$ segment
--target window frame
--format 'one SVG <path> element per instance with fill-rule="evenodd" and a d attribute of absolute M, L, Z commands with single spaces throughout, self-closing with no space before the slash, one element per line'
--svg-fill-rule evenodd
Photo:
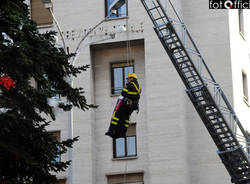
<path fill-rule="evenodd" d="M 116 140 L 120 138 L 113 139 L 113 158 L 115 159 L 126 158 L 137 157 L 137 136 L 135 132 L 135 135 L 125 135 L 127 136 L 123 138 L 124 146 L 124 156 L 117 156 L 116 144 Z M 128 155 L 128 142 L 127 138 L 130 137 L 134 137 L 135 139 L 135 155 Z M 131 123 L 130 126 L 134 126 L 135 130 L 136 133 L 136 123 Z"/>
<path fill-rule="evenodd" d="M 56 179 L 58 180 L 58 184 L 66 184 L 67 179 L 65 178 L 61 178 L 63 179 Z"/>
<path fill-rule="evenodd" d="M 109 17 L 108 14 L 108 8 L 110 8 L 106 5 L 108 5 L 108 1 L 110 0 L 106 0 L 104 1 L 105 5 L 104 7 L 105 7 L 104 13 L 105 17 L 106 18 L 111 19 L 115 19 L 124 18 L 128 17 L 128 2 L 129 1 L 125 0 L 126 8 L 126 15 L 124 16 L 118 16 L 118 15 L 114 17 Z"/>
<path fill-rule="evenodd" d="M 53 17 L 48 9 L 44 7 L 49 12 L 49 16 L 51 20 L 52 21 L 48 20 L 47 23 L 38 23 L 34 20 L 32 15 L 33 11 L 33 6 L 32 8 L 33 3 L 32 1 L 34 0 L 29 0 L 30 12 L 30 16 L 31 20 L 32 20 L 36 23 L 38 28 L 42 28 L 51 27 L 54 25 L 54 21 Z M 52 0 L 52 5 L 51 9 L 53 12 L 53 7 L 54 5 Z"/>
<path fill-rule="evenodd" d="M 243 100 L 249 107 L 249 103 L 248 88 L 248 76 L 245 71 L 242 70 L 242 84 L 243 96 Z"/>
<path fill-rule="evenodd" d="M 243 39 L 245 40 L 245 36 L 244 23 L 244 16 L 243 9 L 239 9 L 238 11 L 238 15 L 239 27 L 239 32 Z"/>
<path fill-rule="evenodd" d="M 125 173 L 121 173 L 106 175 L 107 179 L 107 183 L 110 184 L 126 184 L 124 183 L 128 184 L 130 183 L 131 184 L 143 184 L 144 182 L 144 171 L 137 171 L 139 172 Z"/>
<path fill-rule="evenodd" d="M 61 131 L 59 130 L 55 130 L 51 131 L 48 131 L 48 133 L 52 135 L 54 137 L 56 137 L 57 141 L 59 141 L 60 143 L 61 139 Z M 59 155 L 59 156 L 55 158 L 56 163 L 57 162 L 61 162 L 61 155 Z"/>
<path fill-rule="evenodd" d="M 111 62 L 110 64 L 111 80 L 111 95 L 120 95 L 121 91 L 117 93 L 114 93 L 115 90 L 114 85 L 114 80 L 115 82 L 114 75 L 114 68 L 122 68 L 122 74 L 123 78 L 122 79 L 123 81 L 122 82 L 123 84 L 122 89 L 124 85 L 125 87 L 126 82 L 125 81 L 126 78 L 124 68 L 127 67 L 131 67 L 132 65 L 133 69 L 133 74 L 135 71 L 135 69 L 134 60 L 130 60 L 132 61 L 125 61 Z M 114 64 L 120 65 L 118 64 L 124 64 L 124 66 L 120 67 L 114 67 L 111 65 L 115 65 Z M 128 66 L 125 66 L 126 65 Z"/>

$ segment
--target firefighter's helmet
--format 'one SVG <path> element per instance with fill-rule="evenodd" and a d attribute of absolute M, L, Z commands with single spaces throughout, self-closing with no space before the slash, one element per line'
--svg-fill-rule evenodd
<path fill-rule="evenodd" d="M 137 79 L 137 77 L 135 73 L 129 73 L 127 77 L 128 78 L 133 78 Z"/>

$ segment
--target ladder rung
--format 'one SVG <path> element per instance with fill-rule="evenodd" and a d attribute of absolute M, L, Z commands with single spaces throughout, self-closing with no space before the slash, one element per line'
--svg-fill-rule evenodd
<path fill-rule="evenodd" d="M 181 68 L 182 70 L 187 68 L 191 68 L 190 69 L 192 68 L 194 71 L 194 67 L 192 65 L 188 65 L 186 66 Z M 183 62 L 189 61 L 190 60 L 187 60 Z M 182 71 L 185 72 L 187 71 Z M 179 64 L 179 63 L 178 62 L 178 64 Z M 188 69 L 188 71 L 189 71 L 189 70 Z"/>
<path fill-rule="evenodd" d="M 164 18 L 165 18 L 165 16 L 162 16 L 160 17 L 152 20 L 156 21 Z"/>
<path fill-rule="evenodd" d="M 197 83 L 201 81 L 199 79 L 195 79 L 195 80 L 188 81 L 188 83 L 191 83 L 196 82 Z"/>
<path fill-rule="evenodd" d="M 201 90 L 201 88 L 196 88 L 198 89 L 193 89 L 191 90 L 193 94 L 194 93 L 202 91 Z"/>
<path fill-rule="evenodd" d="M 205 108 L 213 106 L 212 104 L 200 104 L 201 107 Z"/>
<path fill-rule="evenodd" d="M 192 69 L 188 70 L 184 72 L 183 71 L 181 72 L 185 74 L 188 73 L 195 72 L 195 70 L 190 70 Z"/>
<path fill-rule="evenodd" d="M 206 114 L 206 116 L 214 116 L 217 115 L 215 116 L 219 115 L 217 112 L 214 112 Z"/>
<path fill-rule="evenodd" d="M 228 129 L 227 131 L 215 132 L 216 136 L 217 135 L 225 134 L 230 132 Z"/>
<path fill-rule="evenodd" d="M 176 35 L 172 36 L 168 34 L 169 35 L 163 35 L 165 36 L 161 37 L 167 41 L 171 39 L 176 39 L 177 38 Z"/>
<path fill-rule="evenodd" d="M 176 46 L 176 47 L 170 49 L 173 53 L 176 49 L 177 50 L 179 51 L 175 52 L 176 53 L 183 51 L 183 48 L 180 46 Z M 178 50 L 178 49 L 179 49 L 180 50 Z"/>
<path fill-rule="evenodd" d="M 165 29 L 167 29 L 167 27 L 160 28 L 161 27 L 167 24 L 162 24 L 156 27 L 161 29 L 158 29 L 159 32 L 160 30 L 160 32 Z"/>
<path fill-rule="evenodd" d="M 236 143 L 235 140 L 232 140 L 224 142 L 218 144 L 218 145 L 222 145 L 229 144 Z"/>
<path fill-rule="evenodd" d="M 175 40 L 171 42 L 167 42 L 167 44 L 173 44 L 181 41 L 178 40 Z"/>
<path fill-rule="evenodd" d="M 207 126 L 216 126 L 224 124 L 223 122 L 215 122 L 217 123 L 212 123 Z"/>
<path fill-rule="evenodd" d="M 214 120 L 218 120 L 220 118 L 212 118 L 209 120 L 213 121 Z"/>
<path fill-rule="evenodd" d="M 161 27 L 166 26 L 166 23 L 162 23 L 164 24 L 160 24 L 156 26 L 156 28 L 160 28 Z M 164 27 L 164 28 L 159 29 L 160 31 L 167 28 L 168 27 Z"/>
<path fill-rule="evenodd" d="M 231 134 L 230 136 L 220 137 L 220 138 L 224 139 L 228 138 L 232 138 Z"/>
<path fill-rule="evenodd" d="M 186 80 L 190 83 L 191 83 L 195 81 L 200 81 L 200 79 L 198 78 L 190 78 Z M 193 79 L 193 80 L 192 81 L 192 79 Z"/>
<path fill-rule="evenodd" d="M 186 77 L 186 79 L 195 78 L 199 76 L 197 75 L 193 75 L 189 77 Z M 199 78 L 198 77 L 198 79 L 199 79 Z"/>
<path fill-rule="evenodd" d="M 213 127 L 214 130 L 225 129 L 225 128 L 228 129 L 225 125 L 224 127 L 219 127 L 217 128 Z"/>
<path fill-rule="evenodd" d="M 185 63 L 186 65 L 189 61 L 190 64 L 190 61 L 189 60 L 186 60 L 179 62 L 176 64 L 180 65 Z M 192 66 L 190 65 L 189 65 L 190 67 Z M 181 68 L 184 69 L 185 69 L 185 68 Z M 185 67 L 187 68 L 189 67 Z"/>
<path fill-rule="evenodd" d="M 156 6 L 154 7 L 147 10 L 147 11 L 151 11 L 160 7 L 161 6 Z"/>
<path fill-rule="evenodd" d="M 176 57 L 177 60 L 183 58 L 188 57 L 186 56 L 183 56 L 179 57 L 178 58 Z M 183 63 L 182 61 L 180 64 Z"/>
<path fill-rule="evenodd" d="M 209 116 L 214 115 L 219 115 L 219 113 L 217 112 L 213 112 L 205 114 Z M 209 119 L 212 120 L 217 120 L 219 118 L 217 117 L 213 119 Z"/>

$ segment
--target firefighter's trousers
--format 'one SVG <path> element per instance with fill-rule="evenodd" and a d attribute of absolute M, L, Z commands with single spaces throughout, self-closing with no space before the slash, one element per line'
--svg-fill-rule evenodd
<path fill-rule="evenodd" d="M 127 128 L 129 127 L 129 118 L 133 111 L 127 103 L 128 102 L 124 99 L 118 99 L 115 109 L 114 109 L 109 128 L 105 135 L 107 135 L 113 138 L 125 137 L 126 135 Z"/>

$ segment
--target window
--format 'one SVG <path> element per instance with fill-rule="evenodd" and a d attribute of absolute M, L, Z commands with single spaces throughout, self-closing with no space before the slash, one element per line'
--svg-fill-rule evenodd
<path fill-rule="evenodd" d="M 62 140 L 60 138 L 60 131 L 52 131 L 54 132 L 49 132 L 51 133 L 53 137 L 56 137 L 54 138 L 58 141 Z M 56 162 L 60 162 L 61 160 L 61 156 L 60 155 L 56 157 L 55 160 Z M 60 148 L 58 145 L 58 150 L 60 150 Z M 59 184 L 61 184 L 60 181 Z"/>
<path fill-rule="evenodd" d="M 239 31 L 242 36 L 244 36 L 244 20 L 243 13 L 243 9 L 239 9 L 238 13 L 239 15 Z"/>
<path fill-rule="evenodd" d="M 58 179 L 58 184 L 66 184 L 66 179 Z"/>
<path fill-rule="evenodd" d="M 247 75 L 243 72 L 242 73 L 243 88 L 243 97 L 244 103 L 245 101 L 248 105 L 248 88 L 247 79 Z"/>
<path fill-rule="evenodd" d="M 42 0 L 31 0 L 31 16 L 32 20 L 36 22 L 38 26 L 47 26 L 53 24 L 53 18 L 51 14 L 48 9 L 47 10 L 42 2 Z"/>
<path fill-rule="evenodd" d="M 109 9 L 112 4 L 115 0 L 105 0 L 105 17 L 111 18 L 122 17 L 126 17 L 127 15 L 127 0 L 125 0 L 125 3 L 118 9 L 116 13 L 113 13 L 109 11 Z"/>
<path fill-rule="evenodd" d="M 137 173 L 131 173 L 123 174 L 111 175 L 107 176 L 108 182 L 108 184 L 143 184 L 143 172 L 139 172 Z"/>
<path fill-rule="evenodd" d="M 125 138 L 118 138 L 113 140 L 114 155 L 114 159 L 115 158 L 132 157 L 137 156 L 137 152 L 136 137 L 136 124 L 134 123 L 135 124 L 130 124 L 127 131 L 126 136 Z"/>
<path fill-rule="evenodd" d="M 58 94 L 54 94 L 58 92 L 59 91 L 57 91 L 52 87 L 50 87 L 51 90 L 50 94 L 47 91 L 47 89 L 46 91 L 47 95 L 51 95 L 50 96 L 48 99 L 47 97 L 48 103 L 50 106 L 50 107 L 54 108 L 58 107 L 59 101 L 61 100 L 61 96 Z M 49 84 L 49 85 L 53 86 L 51 85 L 55 85 L 55 83 L 53 83 L 49 80 L 47 75 L 45 74 L 43 74 L 44 79 L 46 79 Z M 38 82 L 37 84 L 37 88 L 42 92 L 44 92 L 44 90 L 41 84 L 43 84 Z M 47 85 L 45 88 L 46 89 Z"/>
<path fill-rule="evenodd" d="M 111 64 L 111 72 L 112 82 L 111 80 L 112 86 L 111 88 L 112 94 L 120 94 L 122 90 L 126 83 L 126 78 L 128 74 L 134 72 L 134 67 L 133 62 L 131 63 L 132 62 L 126 63 L 128 62 L 124 62 L 120 63 L 115 63 Z"/>

